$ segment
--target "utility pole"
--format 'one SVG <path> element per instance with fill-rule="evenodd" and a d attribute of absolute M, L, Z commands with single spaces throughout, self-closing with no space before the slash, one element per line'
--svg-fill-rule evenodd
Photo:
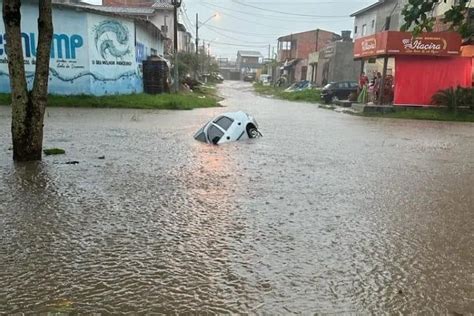
<path fill-rule="evenodd" d="M 205 46 L 205 42 L 203 39 L 202 49 L 203 59 L 202 68 L 202 72 L 204 72 L 205 68 L 204 69 L 205 65 L 204 65 L 206 58 L 206 54 L 207 56 Z"/>
<path fill-rule="evenodd" d="M 268 48 L 268 59 L 271 59 L 271 46 L 269 43 Z"/>
<path fill-rule="evenodd" d="M 175 93 L 178 93 L 180 84 L 179 83 L 178 62 L 178 16 L 177 11 L 180 6 L 181 6 L 182 0 L 172 0 L 172 4 L 174 7 L 174 50 L 175 58 L 174 73 Z"/>
<path fill-rule="evenodd" d="M 197 76 L 199 65 L 199 37 L 198 33 L 199 27 L 199 22 L 198 13 L 196 13 L 196 34 L 195 43 L 195 47 L 196 53 L 195 51 L 196 57 L 196 61 L 194 77 L 196 77 L 193 79 L 197 80 L 198 79 Z"/>

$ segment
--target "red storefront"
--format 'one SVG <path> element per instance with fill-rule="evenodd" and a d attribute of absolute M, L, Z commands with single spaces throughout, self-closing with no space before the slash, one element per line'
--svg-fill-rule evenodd
<path fill-rule="evenodd" d="M 387 64 L 389 56 L 394 58 L 395 69 L 393 99 L 394 105 L 407 106 L 429 106 L 433 95 L 439 90 L 457 86 L 470 87 L 472 83 L 472 58 L 461 56 L 461 38 L 459 34 L 454 32 L 423 33 L 416 38 L 410 33 L 391 31 L 385 31 L 366 37 L 356 39 L 354 47 L 354 58 L 367 61 L 376 58 L 384 58 L 384 65 L 382 78 L 386 78 Z"/>

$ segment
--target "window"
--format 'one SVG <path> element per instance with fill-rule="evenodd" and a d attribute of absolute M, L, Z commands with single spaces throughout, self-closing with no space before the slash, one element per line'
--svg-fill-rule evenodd
<path fill-rule="evenodd" d="M 215 121 L 214 123 L 218 125 L 222 128 L 227 131 L 230 126 L 232 125 L 233 121 L 233 120 L 227 117 L 223 116 Z"/>
<path fill-rule="evenodd" d="M 375 20 L 372 20 L 371 25 L 372 31 L 375 27 Z"/>
<path fill-rule="evenodd" d="M 281 42 L 281 49 L 284 50 L 291 50 L 292 44 L 292 42 L 290 41 L 285 41 Z"/>
<path fill-rule="evenodd" d="M 367 29 L 367 25 L 365 23 L 362 27 L 362 36 L 365 36 L 366 34 Z"/>
<path fill-rule="evenodd" d="M 208 138 L 212 143 L 217 144 L 217 143 L 224 134 L 217 126 L 213 125 L 211 125 L 208 130 L 207 132 L 208 134 Z"/>
<path fill-rule="evenodd" d="M 355 26 L 354 32 L 356 35 L 358 31 L 358 27 L 356 26 Z"/>
<path fill-rule="evenodd" d="M 337 87 L 340 88 L 348 88 L 348 83 L 346 82 L 341 82 L 337 84 Z"/>
<path fill-rule="evenodd" d="M 354 82 L 350 82 L 349 84 L 351 88 L 357 88 L 359 86 L 358 83 Z"/>
<path fill-rule="evenodd" d="M 206 142 L 206 140 L 204 132 L 202 132 L 198 134 L 195 138 L 197 140 L 202 142 Z"/>

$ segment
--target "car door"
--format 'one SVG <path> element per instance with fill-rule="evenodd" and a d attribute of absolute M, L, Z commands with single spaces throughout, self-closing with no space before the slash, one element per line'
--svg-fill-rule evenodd
<path fill-rule="evenodd" d="M 339 100 L 343 100 L 347 99 L 348 93 L 347 94 L 348 89 L 348 85 L 347 82 L 340 82 L 338 83 L 337 96 Z"/>
<path fill-rule="evenodd" d="M 234 119 L 231 118 L 226 116 L 221 116 L 214 120 L 213 124 L 220 128 L 224 133 L 221 137 L 219 143 L 222 143 L 235 140 L 239 136 L 234 134 L 236 134 L 235 128 L 233 127 Z"/>

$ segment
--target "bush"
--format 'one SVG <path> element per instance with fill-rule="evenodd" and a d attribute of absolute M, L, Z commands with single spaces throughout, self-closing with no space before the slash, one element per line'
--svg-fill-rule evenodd
<path fill-rule="evenodd" d="M 432 103 L 436 105 L 442 105 L 447 106 L 449 111 L 457 111 L 459 107 L 469 107 L 470 109 L 474 109 L 474 88 L 464 88 L 459 86 L 455 88 L 452 87 L 444 90 L 439 90 L 432 98 Z"/>

